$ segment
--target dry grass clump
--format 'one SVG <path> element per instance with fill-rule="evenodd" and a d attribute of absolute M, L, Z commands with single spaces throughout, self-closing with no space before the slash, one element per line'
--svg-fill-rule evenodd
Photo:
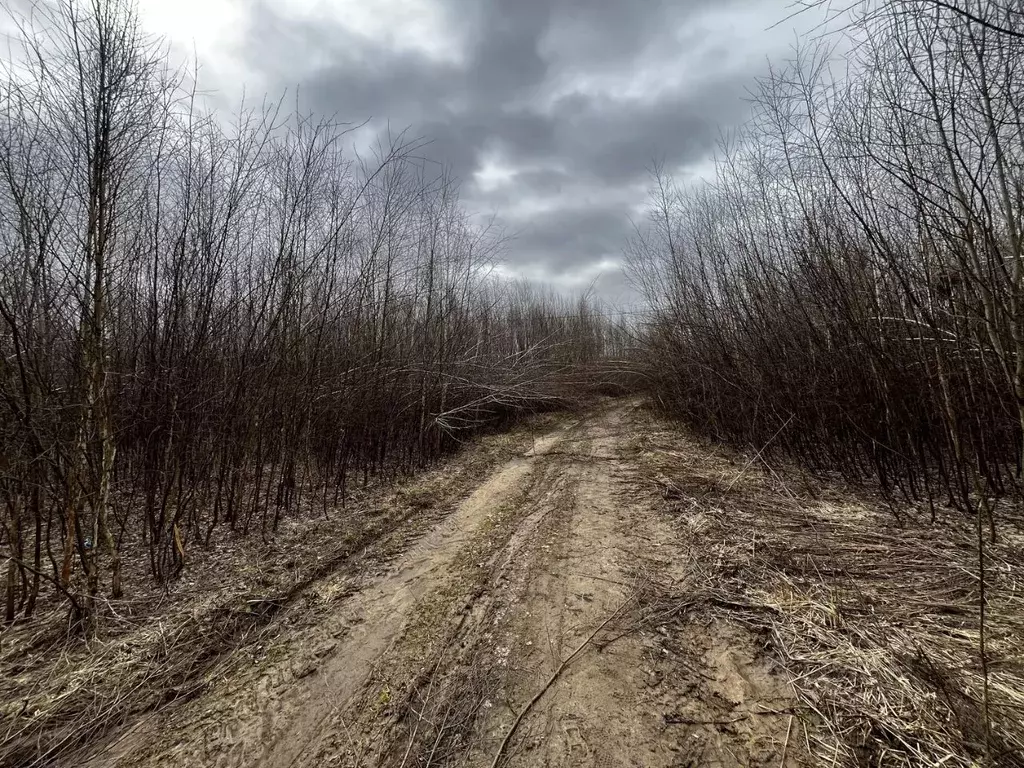
<path fill-rule="evenodd" d="M 824 727 L 810 729 L 816 758 L 824 765 L 919 766 L 1024 766 L 1024 596 L 1019 585 L 1024 574 L 1020 531 L 1005 522 L 999 543 L 986 546 L 988 718 L 985 714 L 985 684 L 979 651 L 979 601 L 978 554 L 972 521 L 954 516 L 938 525 L 911 509 L 900 510 L 901 527 L 886 508 L 825 488 L 818 498 L 792 491 L 775 472 L 751 462 L 710 455 L 669 432 L 647 437 L 643 454 L 693 551 L 691 586 L 709 606 L 762 631 L 775 658 L 788 673 L 808 713 Z"/>
<path fill-rule="evenodd" d="M 59 654 L 44 677 L 12 680 L 21 692 L 0 709 L 6 727 L 0 735 L 0 763 L 12 765 L 49 765 L 58 756 L 126 721 L 129 716 L 157 708 L 169 702 L 195 695 L 207 684 L 207 673 L 224 654 L 244 649 L 267 631 L 270 618 L 286 603 L 287 595 L 279 599 L 237 599 L 236 604 L 198 607 L 187 615 L 173 615 L 166 621 L 150 622 L 131 632 L 127 638 L 109 642 L 95 641 L 87 652 L 63 651 L 57 646 L 40 650 L 40 654 Z"/>

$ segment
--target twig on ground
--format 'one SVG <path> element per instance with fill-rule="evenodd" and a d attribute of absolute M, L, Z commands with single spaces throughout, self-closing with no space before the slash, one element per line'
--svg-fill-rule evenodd
<path fill-rule="evenodd" d="M 555 682 L 577 655 L 581 653 L 607 625 L 617 617 L 634 597 L 631 595 L 578 645 L 573 651 L 558 667 L 545 684 L 521 710 L 500 744 L 491 764 L 491 768 L 497 768 L 513 736 L 525 717 Z"/>
<path fill-rule="evenodd" d="M 780 763 L 780 768 L 785 768 L 785 766 L 789 743 L 792 730 L 793 721 L 795 716 L 791 715 L 789 721 Z"/>

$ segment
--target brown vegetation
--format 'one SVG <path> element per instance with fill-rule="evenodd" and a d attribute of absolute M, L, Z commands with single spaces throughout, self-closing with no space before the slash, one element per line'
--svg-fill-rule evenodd
<path fill-rule="evenodd" d="M 190 73 L 169 70 L 162 47 L 141 32 L 130 0 L 59 0 L 18 18 L 22 46 L 8 62 L 0 98 L 0 422 L 6 622 L 33 615 L 43 598 L 64 600 L 90 635 L 97 629 L 97 597 L 107 589 L 115 600 L 131 592 L 122 565 L 126 558 L 146 558 L 150 577 L 162 582 L 181 573 L 195 547 L 208 547 L 229 532 L 267 534 L 302 505 L 326 516 L 344 505 L 353 482 L 404 473 L 432 462 L 472 431 L 528 411 L 560 405 L 590 389 L 596 377 L 585 374 L 619 344 L 617 333 L 589 302 L 550 298 L 487 277 L 501 244 L 500 232 L 475 225 L 459 205 L 457 181 L 418 157 L 419 142 L 401 133 L 362 155 L 346 148 L 352 126 L 284 110 L 282 103 L 243 104 L 231 118 L 204 111 Z"/>
<path fill-rule="evenodd" d="M 683 187 L 657 172 L 650 228 L 638 234 L 630 249 L 631 275 L 656 309 L 646 333 L 653 389 L 662 407 L 716 438 L 799 457 L 809 467 L 877 478 L 889 490 L 932 501 L 949 500 L 967 510 L 994 497 L 1019 496 L 1024 398 L 1024 241 L 1020 221 L 1024 201 L 1023 40 L 972 22 L 937 3 L 902 1 L 864 4 L 867 15 L 836 42 L 803 44 L 794 61 L 761 83 L 753 120 L 724 146 L 716 183 Z M 1024 30 L 1024 17 L 1009 3 L 967 3 L 995 19 Z M 850 75 L 835 76 L 843 60 L 850 62 Z"/>
<path fill-rule="evenodd" d="M 1024 532 L 1019 524 L 1005 522 L 1000 542 L 987 548 L 986 665 L 979 659 L 978 644 L 982 627 L 977 609 L 977 551 L 972 529 L 944 519 L 941 537 L 925 505 L 901 505 L 901 526 L 870 493 L 812 480 L 801 483 L 755 459 L 713 447 L 652 421 L 635 439 L 653 481 L 660 487 L 663 511 L 671 517 L 690 556 L 682 582 L 664 586 L 657 600 L 665 614 L 688 616 L 691 622 L 719 616 L 753 628 L 765 649 L 794 687 L 800 702 L 794 731 L 818 765 L 877 766 L 1024 766 L 1024 728 L 1020 727 L 1024 697 L 1024 667 L 1018 650 L 1024 639 L 1024 603 L 1018 585 Z"/>
<path fill-rule="evenodd" d="M 994 659 L 1006 660 L 999 634 L 1019 622 L 1019 603 L 1004 604 L 989 593 L 1021 555 L 1017 531 L 1024 488 L 1024 85 L 1024 14 L 1016 1 L 871 0 L 842 6 L 842 34 L 803 41 L 791 62 L 771 72 L 756 91 L 752 121 L 723 143 L 715 181 L 683 186 L 655 167 L 649 227 L 639 229 L 628 251 L 631 276 L 654 310 L 643 330 L 648 386 L 662 412 L 682 419 L 701 433 L 750 451 L 752 465 L 784 457 L 820 473 L 879 483 L 888 501 L 895 532 L 878 519 L 854 525 L 841 517 L 779 523 L 786 535 L 773 556 L 781 573 L 750 575 L 759 582 L 788 579 L 790 553 L 831 541 L 834 590 L 857 589 L 861 600 L 884 601 L 874 582 L 890 579 L 931 607 L 894 643 L 933 667 L 930 692 L 945 699 L 960 732 L 922 716 L 909 732 L 888 728 L 880 714 L 865 727 L 836 716 L 837 728 L 882 728 L 879 739 L 925 763 L 967 753 L 1002 765 L 1020 750 L 1019 692 L 995 684 Z M 794 674 L 832 665 L 830 685 L 841 686 L 872 671 L 828 659 L 820 648 L 795 654 Z M 861 718 L 902 707 L 923 692 L 911 679 L 890 680 L 883 699 L 857 700 Z M 943 653 L 959 657 L 972 650 L 930 641 L 957 631 L 971 642 L 978 666 L 965 673 L 962 658 L 946 667 Z M 752 528 L 749 504 L 726 527 Z M 894 562 L 857 562 L 862 552 L 891 554 Z M 797 621 L 785 646 L 807 648 Z M 931 594 L 918 587 L 922 580 L 943 585 Z M 928 509 L 924 525 L 914 509 L 919 502 Z M 778 514 L 777 500 L 757 515 Z M 948 607 L 956 631 L 936 606 Z M 951 567 L 971 576 L 952 580 Z"/>

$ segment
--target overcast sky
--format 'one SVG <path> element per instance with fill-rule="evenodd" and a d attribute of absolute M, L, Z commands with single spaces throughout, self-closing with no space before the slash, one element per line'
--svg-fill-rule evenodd
<path fill-rule="evenodd" d="M 452 167 L 463 183 L 463 197 L 470 210 L 495 214 L 514 239 L 508 247 L 504 271 L 572 290 L 596 280 L 601 296 L 625 304 L 631 300 L 619 267 L 621 247 L 644 203 L 648 166 L 657 158 L 682 174 L 706 174 L 718 135 L 743 121 L 747 113 L 746 93 L 771 60 L 786 58 L 806 17 L 774 26 L 788 16 L 789 0 L 141 0 L 144 23 L 153 31 L 167 36 L 178 51 L 197 52 L 203 85 L 230 102 L 244 87 L 249 94 L 277 93 L 300 86 L 302 107 L 350 121 L 371 120 L 371 127 L 406 127 L 432 142 L 425 154 Z"/>

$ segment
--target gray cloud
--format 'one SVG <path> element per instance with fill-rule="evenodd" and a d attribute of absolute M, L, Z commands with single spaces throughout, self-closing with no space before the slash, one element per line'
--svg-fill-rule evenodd
<path fill-rule="evenodd" d="M 375 125 L 407 126 L 430 141 L 426 154 L 450 166 L 464 182 L 463 199 L 482 212 L 494 210 L 516 237 L 509 247 L 506 267 L 569 286 L 617 256 L 630 229 L 629 212 L 642 200 L 647 167 L 656 158 L 675 168 L 707 162 L 719 133 L 740 123 L 746 115 L 745 91 L 766 65 L 766 56 L 782 50 L 793 37 L 792 30 L 764 31 L 783 16 L 790 0 L 648 0 L 555 0 L 488 0 L 471 4 L 458 0 L 436 0 L 462 43 L 457 55 L 440 59 L 353 33 L 335 19 L 290 16 L 266 1 L 255 4 L 248 15 L 241 55 L 248 70 L 258 73 L 271 90 L 300 84 L 305 106 L 349 120 L 373 118 Z M 620 276 L 604 275 L 598 283 L 605 294 L 628 293 Z M 508 177 L 493 182 L 475 174 L 496 161 Z"/>

